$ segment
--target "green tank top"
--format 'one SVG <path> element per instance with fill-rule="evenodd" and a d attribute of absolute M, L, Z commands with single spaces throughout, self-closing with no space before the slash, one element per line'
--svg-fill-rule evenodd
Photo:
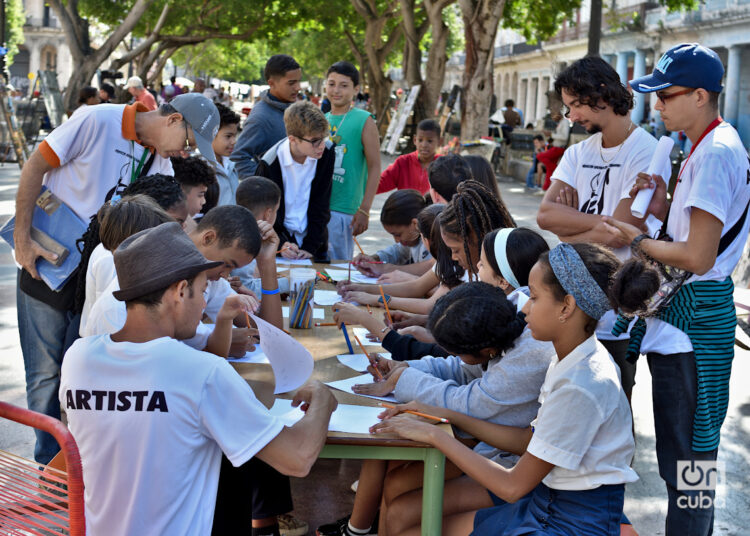
<path fill-rule="evenodd" d="M 330 210 L 348 214 L 354 214 L 360 206 L 365 192 L 368 175 L 367 164 L 362 143 L 362 132 L 366 121 L 371 114 L 364 110 L 352 107 L 346 114 L 334 115 L 330 113 L 325 114 L 330 126 L 331 138 L 336 144 L 335 151 L 335 158 L 330 205 Z"/>

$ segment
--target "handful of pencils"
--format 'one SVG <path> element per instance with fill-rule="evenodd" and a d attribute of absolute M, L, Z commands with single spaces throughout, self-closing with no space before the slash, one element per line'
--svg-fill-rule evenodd
<path fill-rule="evenodd" d="M 313 308 L 312 301 L 314 294 L 315 278 L 302 283 L 300 287 L 295 286 L 292 292 L 289 323 L 289 328 L 300 329 L 308 329 L 312 327 Z"/>

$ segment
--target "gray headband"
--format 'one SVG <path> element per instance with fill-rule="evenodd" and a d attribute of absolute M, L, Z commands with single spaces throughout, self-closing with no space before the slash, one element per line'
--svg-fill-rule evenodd
<path fill-rule="evenodd" d="M 606 295 L 594 279 L 573 246 L 567 243 L 560 243 L 549 252 L 549 260 L 552 270 L 565 292 L 573 296 L 578 306 L 590 317 L 599 320 L 606 312 L 612 308 Z"/>

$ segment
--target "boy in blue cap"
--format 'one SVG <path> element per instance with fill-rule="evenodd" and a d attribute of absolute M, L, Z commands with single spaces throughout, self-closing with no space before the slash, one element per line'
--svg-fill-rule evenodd
<path fill-rule="evenodd" d="M 726 415 L 736 322 L 731 274 L 742 254 L 750 225 L 747 214 L 750 203 L 750 166 L 746 152 L 736 130 L 720 118 L 718 105 L 724 68 L 717 53 L 694 42 L 671 47 L 661 58 L 651 74 L 631 81 L 633 90 L 643 93 L 657 92 L 656 108 L 669 131 L 684 130 L 694 146 L 682 165 L 670 205 L 666 200 L 667 186 L 662 176 L 640 173 L 630 196 L 645 188 L 655 189 L 648 211 L 664 222 L 661 235 L 667 234 L 672 241 L 656 240 L 634 226 L 610 219 L 612 233 L 658 263 L 686 271 L 683 286 L 678 286 L 667 306 L 653 317 L 637 321 L 631 332 L 631 355 L 647 354 L 652 377 L 657 456 L 660 473 L 667 486 L 669 500 L 665 536 L 712 534 L 715 486 L 719 473 L 715 468 L 721 426 Z"/>

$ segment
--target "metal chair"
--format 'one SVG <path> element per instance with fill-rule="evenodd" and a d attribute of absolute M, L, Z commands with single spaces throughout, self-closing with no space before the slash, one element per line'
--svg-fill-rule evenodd
<path fill-rule="evenodd" d="M 72 536 L 85 536 L 84 489 L 80 456 L 74 438 L 62 422 L 51 417 L 0 401 L 0 417 L 50 433 L 59 443 L 67 472 L 31 461 L 4 451 L 0 451 L 0 532 L 4 535 L 45 535 L 66 533 Z"/>

